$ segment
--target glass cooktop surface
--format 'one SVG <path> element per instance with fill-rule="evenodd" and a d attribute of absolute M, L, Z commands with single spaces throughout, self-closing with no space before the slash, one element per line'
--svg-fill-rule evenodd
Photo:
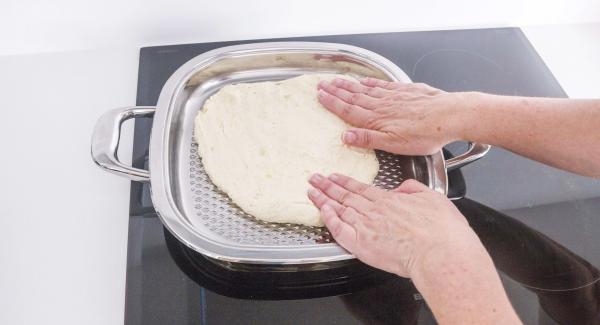
<path fill-rule="evenodd" d="M 435 324 L 432 314 L 410 281 L 356 263 L 345 269 L 319 273 L 290 274 L 248 273 L 233 272 L 216 265 L 179 242 L 164 229 L 152 206 L 149 184 L 133 182 L 131 190 L 125 320 L 127 324 Z M 514 308 L 526 324 L 600 324 L 600 235 L 600 182 L 552 168 L 494 147 L 486 157 L 452 174 L 450 184 L 453 196 L 466 196 L 454 201 L 478 234 L 494 260 Z M 565 97 L 565 93 L 521 31 L 516 28 L 483 29 L 325 36 L 178 45 L 143 48 L 140 52 L 137 105 L 155 105 L 163 84 L 178 67 L 195 56 L 212 49 L 233 44 L 268 41 L 317 41 L 343 43 L 365 48 L 385 56 L 405 71 L 414 82 L 424 82 L 447 91 L 473 90 L 506 95 Z M 147 168 L 149 139 L 152 119 L 136 119 L 133 160 L 136 167 Z M 459 144 L 448 146 L 449 152 L 457 152 Z"/>

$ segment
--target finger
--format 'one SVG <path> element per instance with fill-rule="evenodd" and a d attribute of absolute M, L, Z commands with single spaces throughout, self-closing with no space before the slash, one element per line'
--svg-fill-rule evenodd
<path fill-rule="evenodd" d="M 326 195 L 321 191 L 315 188 L 310 188 L 308 191 L 308 196 L 310 200 L 314 203 L 316 207 L 320 209 L 326 204 L 330 206 L 340 215 L 344 212 L 345 208 L 338 202 L 333 200 Z"/>
<path fill-rule="evenodd" d="M 327 109 L 348 123 L 358 126 L 363 126 L 366 122 L 370 120 L 374 113 L 361 107 L 356 105 L 352 105 L 347 103 L 335 96 L 328 93 L 323 90 L 319 90 L 318 98 L 321 104 Z"/>
<path fill-rule="evenodd" d="M 367 95 L 362 93 L 353 93 L 346 90 L 338 87 L 331 83 L 325 81 L 319 82 L 319 88 L 339 98 L 345 102 L 352 105 L 356 105 L 368 109 L 374 109 L 378 104 L 376 98 Z"/>
<path fill-rule="evenodd" d="M 308 195 L 312 202 L 320 209 L 325 205 L 332 207 L 340 218 L 345 222 L 351 225 L 355 225 L 360 219 L 361 215 L 354 209 L 350 207 L 344 207 L 339 203 L 331 199 L 319 190 L 314 188 L 308 190 Z"/>
<path fill-rule="evenodd" d="M 389 142 L 389 135 L 386 133 L 374 130 L 368 129 L 355 128 L 347 130 L 343 133 L 342 138 L 343 142 L 348 145 L 365 148 L 377 149 L 386 150 L 388 146 Z"/>
<path fill-rule="evenodd" d="M 376 200 L 387 194 L 387 191 L 366 184 L 358 181 L 350 177 L 340 174 L 335 173 L 330 175 L 329 178 L 330 180 L 344 188 L 352 192 L 362 196 L 372 201 Z"/>
<path fill-rule="evenodd" d="M 370 87 L 377 87 L 389 90 L 396 90 L 400 88 L 402 84 L 400 83 L 385 81 L 380 79 L 372 78 L 366 78 L 359 81 L 364 85 Z"/>
<path fill-rule="evenodd" d="M 343 211 L 342 213 L 338 214 L 342 220 L 346 223 L 350 225 L 356 230 L 361 220 L 364 216 L 353 208 L 351 207 L 346 207 Z"/>
<path fill-rule="evenodd" d="M 339 244 L 347 250 L 352 253 L 356 250 L 356 246 L 357 240 L 356 231 L 353 227 L 346 223 L 340 218 L 332 207 L 328 205 L 324 205 L 320 210 L 320 213 L 323 221 L 333 237 L 336 241 Z"/>
<path fill-rule="evenodd" d="M 422 192 L 429 192 L 433 191 L 432 189 L 420 182 L 414 179 L 408 179 L 404 181 L 395 189 L 392 191 L 408 194 L 410 194 Z"/>
<path fill-rule="evenodd" d="M 333 85 L 346 90 L 353 93 L 361 93 L 366 95 L 370 97 L 378 98 L 382 98 L 393 95 L 396 92 L 377 87 L 369 87 L 357 82 L 352 81 L 340 78 L 336 78 L 331 82 Z"/>
<path fill-rule="evenodd" d="M 359 212 L 366 212 L 370 210 L 372 205 L 372 202 L 361 196 L 351 192 L 336 184 L 330 180 L 317 173 L 310 178 L 309 182 L 316 188 L 322 191 L 325 195 L 344 206 L 353 208 Z"/>

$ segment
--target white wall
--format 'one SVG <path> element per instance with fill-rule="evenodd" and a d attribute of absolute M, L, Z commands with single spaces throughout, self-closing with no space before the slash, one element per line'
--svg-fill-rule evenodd
<path fill-rule="evenodd" d="M 136 47 L 151 45 L 282 36 L 430 29 L 457 27 L 553 24 L 600 21 L 600 0 L 501 0 L 497 1 L 467 0 L 398 0 L 338 1 L 316 0 L 293 1 L 277 0 L 196 0 L 106 0 L 102 1 L 68 0 L 0 0 L 0 54 L 10 54 L 106 47 Z"/>
<path fill-rule="evenodd" d="M 527 25 L 600 21 L 600 0 L 500 0 L 494 3 L 472 0 L 355 1 L 350 7 L 350 1 L 307 0 L 295 3 L 272 0 L 159 1 L 155 0 L 0 0 L 0 55 L 102 48 L 106 50 L 0 57 L 0 97 L 3 101 L 4 124 L 0 129 L 1 157 L 15 157 L 19 159 L 0 159 L 0 230 L 4 231 L 0 239 L 0 324 L 120 324 L 123 320 L 129 183 L 124 179 L 105 173 L 92 164 L 89 154 L 90 134 L 98 115 L 110 108 L 134 104 L 137 70 L 137 47 L 148 45 L 283 36 L 505 25 Z M 598 97 L 598 46 L 599 28 L 583 26 L 573 27 L 554 26 L 550 28 L 530 29 L 526 33 L 570 95 L 578 97 Z M 47 160 L 40 164 L 40 157 Z"/>

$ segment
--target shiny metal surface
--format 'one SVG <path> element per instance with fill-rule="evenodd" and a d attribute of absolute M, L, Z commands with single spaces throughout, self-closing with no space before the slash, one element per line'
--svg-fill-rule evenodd
<path fill-rule="evenodd" d="M 182 66 L 171 76 L 162 89 L 155 113 L 150 142 L 149 163 L 153 203 L 165 226 L 182 242 L 193 249 L 211 258 L 232 263 L 279 265 L 306 265 L 353 259 L 352 255 L 333 242 L 326 229 L 288 224 L 266 223 L 246 214 L 212 184 L 205 173 L 193 142 L 194 118 L 206 99 L 226 84 L 285 79 L 308 73 L 341 73 L 359 77 L 373 77 L 394 81 L 410 82 L 408 76 L 390 61 L 372 52 L 357 47 L 333 43 L 279 42 L 240 45 L 221 48 L 199 55 Z M 386 189 L 396 188 L 406 178 L 414 178 L 442 193 L 447 194 L 446 164 L 441 151 L 431 156 L 408 157 L 379 152 L 380 168 L 375 184 Z M 142 171 L 136 169 L 134 174 L 115 159 L 105 163 L 105 168 L 126 176 L 144 180 Z M 471 150 L 451 162 L 455 168 L 476 159 L 477 150 Z M 108 139 L 118 138 L 118 128 L 101 127 L 96 133 L 113 131 Z M 112 118 L 106 117 L 114 125 L 124 117 L 116 112 Z M 106 150 L 109 157 L 112 151 Z"/>
<path fill-rule="evenodd" d="M 96 124 L 92 137 L 91 155 L 94 162 L 102 168 L 112 173 L 123 176 L 135 181 L 149 181 L 150 177 L 149 172 L 145 170 L 128 166 L 120 162 L 117 156 L 117 152 L 119 144 L 122 123 L 127 120 L 135 117 L 150 116 L 154 115 L 155 107 L 142 106 L 140 107 L 132 107 L 118 108 L 107 112 L 101 116 Z"/>
<path fill-rule="evenodd" d="M 447 171 L 458 169 L 475 161 L 481 158 L 487 154 L 491 148 L 491 146 L 486 144 L 481 144 L 477 143 L 469 142 L 469 146 L 466 152 L 458 156 L 446 160 L 446 167 Z"/>

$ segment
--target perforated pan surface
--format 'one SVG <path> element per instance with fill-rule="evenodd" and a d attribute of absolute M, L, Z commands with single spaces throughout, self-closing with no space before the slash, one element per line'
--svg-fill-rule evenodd
<path fill-rule="evenodd" d="M 287 223 L 275 223 L 262 221 L 246 213 L 239 207 L 223 192 L 218 189 L 210 180 L 204 169 L 197 152 L 197 145 L 192 139 L 192 145 L 190 151 L 190 190 L 193 194 L 194 207 L 196 215 L 207 229 L 229 240 L 242 244 L 275 245 L 299 245 L 329 243 L 334 241 L 325 227 L 313 227 Z M 374 181 L 374 185 L 388 190 L 396 188 L 405 179 L 403 175 L 406 173 L 414 177 L 414 170 L 402 171 L 407 168 L 406 164 L 407 158 L 381 151 L 376 151 L 380 169 Z"/>

